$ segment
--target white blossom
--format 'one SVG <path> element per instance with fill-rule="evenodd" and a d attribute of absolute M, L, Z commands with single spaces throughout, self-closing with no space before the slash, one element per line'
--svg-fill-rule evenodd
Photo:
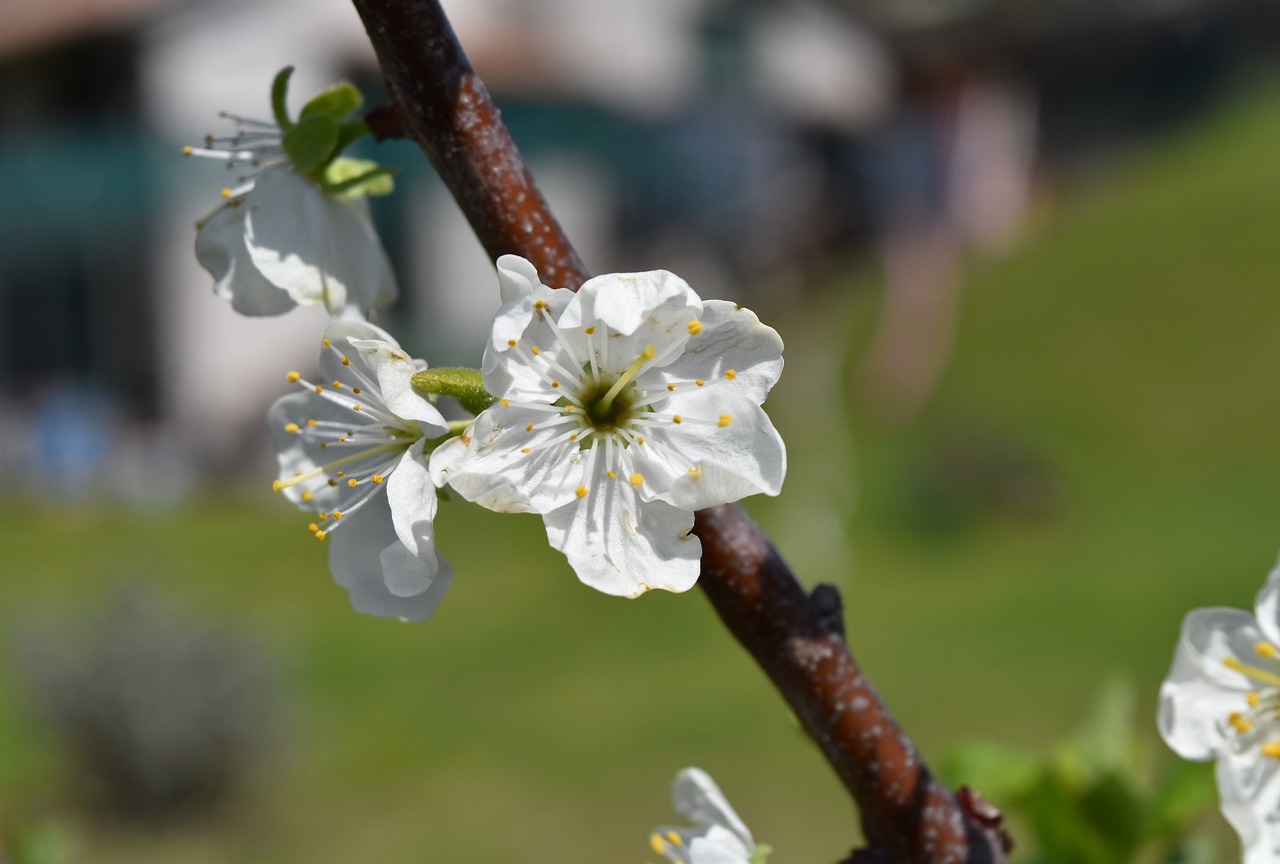
<path fill-rule="evenodd" d="M 1241 838 L 1245 864 L 1269 864 L 1280 859 L 1280 566 L 1275 568 L 1255 600 L 1255 614 L 1228 608 L 1195 609 L 1185 617 L 1170 671 L 1161 688 L 1158 724 L 1163 739 L 1179 756 L 1198 761 L 1217 759 L 1216 772 L 1221 809 Z"/>
<path fill-rule="evenodd" d="M 786 471 L 785 445 L 760 406 L 782 371 L 781 338 L 747 309 L 719 300 L 703 301 L 681 278 L 664 271 L 605 275 L 587 281 L 577 293 L 542 285 L 531 263 L 512 255 L 497 261 L 502 301 L 483 360 L 483 384 L 499 400 L 479 415 L 462 436 L 441 446 L 430 459 L 433 476 L 466 498 L 496 511 L 542 513 L 551 545 L 565 554 L 582 582 L 612 595 L 636 596 L 654 587 L 683 592 L 697 580 L 701 542 L 691 532 L 694 511 L 758 493 L 778 494 Z"/>
<path fill-rule="evenodd" d="M 185 147 L 184 153 L 225 160 L 230 168 L 245 164 L 254 172 L 235 187 L 223 188 L 224 204 L 197 224 L 196 255 L 199 262 L 213 277 L 215 294 L 229 301 L 237 312 L 253 316 L 282 314 L 297 305 L 323 303 L 331 315 L 366 317 L 370 311 L 388 307 L 398 296 L 392 267 L 370 218 L 367 199 L 358 193 L 333 194 L 293 170 L 279 145 L 279 131 L 274 125 L 234 118 L 249 128 L 226 140 L 206 139 L 206 148 Z"/>
<path fill-rule="evenodd" d="M 677 813 L 693 822 L 693 826 L 660 826 L 650 834 L 650 845 L 654 852 L 662 855 L 675 864 L 751 864 L 757 850 L 752 834 L 729 804 L 712 778 L 703 770 L 691 766 L 679 772 L 673 786 L 673 805 Z"/>
<path fill-rule="evenodd" d="M 338 320 L 325 330 L 319 364 L 320 383 L 312 383 L 293 371 L 287 377 L 302 391 L 279 398 L 271 407 L 267 419 L 278 444 L 279 478 L 273 486 L 298 506 L 316 514 L 308 529 L 320 540 L 330 538 L 330 568 L 337 582 L 348 591 L 353 606 L 364 613 L 420 621 L 433 613 L 452 577 L 452 570 L 436 553 L 433 522 L 438 503 L 423 449 L 429 439 L 446 435 L 448 426 L 436 408 L 412 390 L 411 375 L 426 364 L 411 359 L 387 333 L 364 321 Z"/>

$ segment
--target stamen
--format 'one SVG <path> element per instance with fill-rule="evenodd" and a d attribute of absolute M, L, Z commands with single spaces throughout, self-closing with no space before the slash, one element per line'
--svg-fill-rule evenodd
<path fill-rule="evenodd" d="M 654 359 L 655 353 L 652 345 L 647 345 L 643 352 L 635 359 L 606 393 L 601 401 L 601 405 L 604 410 L 608 410 L 614 399 L 626 384 L 630 382 L 645 364 Z"/>
<path fill-rule="evenodd" d="M 690 336 L 696 336 L 703 330 L 701 323 L 695 319 L 688 322 L 687 328 Z"/>
<path fill-rule="evenodd" d="M 326 465 L 318 467 L 283 481 L 278 480 L 272 482 L 273 493 L 323 475 L 335 468 L 353 463 L 380 453 L 403 448 L 404 444 L 400 442 L 381 445 L 346 456 Z"/>
<path fill-rule="evenodd" d="M 1244 664 L 1231 655 L 1222 659 L 1222 664 L 1228 668 L 1256 681 L 1273 687 L 1280 688 L 1280 675 L 1273 674 Z"/>

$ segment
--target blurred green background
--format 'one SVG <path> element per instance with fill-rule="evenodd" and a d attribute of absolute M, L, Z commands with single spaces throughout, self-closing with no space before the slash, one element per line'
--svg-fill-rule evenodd
<path fill-rule="evenodd" d="M 864 266 L 829 274 L 837 290 L 763 296 L 754 306 L 787 342 L 787 368 L 767 407 L 789 446 L 791 470 L 781 498 L 745 502 L 807 585 L 831 581 L 843 591 L 853 651 L 929 760 L 975 739 L 1043 749 L 1075 727 L 1111 678 L 1132 681 L 1148 718 L 1184 613 L 1201 605 L 1249 606 L 1280 548 L 1280 328 L 1280 149 L 1280 85 L 1251 88 L 1194 123 L 1110 165 L 1103 182 L 1064 191 L 1005 261 L 967 261 L 954 357 L 934 400 L 907 430 L 888 431 L 861 413 L 850 396 L 852 372 L 876 316 L 877 274 Z M 258 645 L 276 677 L 277 711 L 238 795 L 219 807 L 151 828 L 103 820 L 77 764 L 37 715 L 15 650 L 0 665 L 0 836 L 35 838 L 81 862 L 642 861 L 649 827 L 669 820 L 668 783 L 685 764 L 708 769 L 777 862 L 836 860 L 857 840 L 856 818 L 846 796 L 766 681 L 728 637 L 699 591 L 622 601 L 586 590 L 545 542 L 537 517 L 501 517 L 455 502 L 442 507 L 437 533 L 459 576 L 432 621 L 411 626 L 355 615 L 326 572 L 324 549 L 304 536 L 305 519 L 269 494 L 267 475 L 250 487 L 229 486 L 167 509 L 59 504 L 6 495 L 0 507 L 0 627 L 15 635 L 44 620 L 71 642 L 128 586 L 154 593 L 181 618 L 227 629 L 237 644 Z M 1154 761 L 1165 759 L 1151 723 L 1145 742 Z"/>

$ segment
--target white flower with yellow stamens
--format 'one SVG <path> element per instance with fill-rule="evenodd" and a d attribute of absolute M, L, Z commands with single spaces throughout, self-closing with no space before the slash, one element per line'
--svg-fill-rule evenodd
<path fill-rule="evenodd" d="M 576 293 L 542 285 L 531 263 L 510 254 L 497 261 L 502 300 L 484 356 L 484 387 L 497 399 L 460 438 L 445 443 L 430 458 L 437 485 L 448 484 L 462 496 L 497 511 L 542 513 L 552 547 L 564 552 L 582 582 L 612 595 L 636 596 L 652 588 L 683 592 L 697 581 L 701 546 L 691 533 L 694 511 L 759 493 L 778 494 L 785 474 L 786 458 L 782 440 L 760 406 L 783 369 L 781 338 L 748 310 L 721 300 L 702 301 L 682 279 L 666 271 L 605 275 L 590 280 Z"/>
<path fill-rule="evenodd" d="M 1256 597 L 1254 616 L 1238 609 L 1212 608 L 1194 610 L 1185 617 L 1170 671 L 1160 690 L 1159 729 L 1166 743 L 1183 758 L 1199 761 L 1217 759 L 1217 778 L 1221 809 L 1241 838 L 1245 864 L 1280 861 L 1280 564 Z"/>
<path fill-rule="evenodd" d="M 267 418 L 278 444 L 280 474 L 273 487 L 301 508 L 317 514 L 308 529 L 321 541 L 332 535 L 329 560 L 334 579 L 348 591 L 353 607 L 369 614 L 421 621 L 433 612 L 453 576 L 450 567 L 436 554 L 433 523 L 438 503 L 423 449 L 429 439 L 447 435 L 448 425 L 435 407 L 412 390 L 410 378 L 425 365 L 410 358 L 388 334 L 367 322 L 340 320 L 326 328 L 319 363 L 320 383 L 311 383 L 294 371 L 287 378 L 302 390 L 275 401 Z"/>
<path fill-rule="evenodd" d="M 655 829 L 650 836 L 650 845 L 654 852 L 662 855 L 675 864 L 759 864 L 769 852 L 768 847 L 757 847 L 751 833 L 727 801 L 714 781 L 705 771 L 692 767 L 679 771 L 673 786 L 673 801 L 675 812 L 694 822 L 693 827 L 663 826 Z"/>

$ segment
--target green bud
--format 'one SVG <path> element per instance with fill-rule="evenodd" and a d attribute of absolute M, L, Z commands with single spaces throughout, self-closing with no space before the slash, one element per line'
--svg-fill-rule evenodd
<path fill-rule="evenodd" d="M 431 368 L 414 373 L 411 380 L 414 389 L 424 394 L 449 396 L 458 401 L 464 409 L 474 414 L 479 414 L 495 402 L 495 398 L 484 389 L 480 370 L 465 368 Z"/>
<path fill-rule="evenodd" d="M 749 860 L 750 864 L 766 864 L 768 856 L 774 851 L 768 844 L 758 843 L 750 856 Z"/>
<path fill-rule="evenodd" d="M 326 116 L 338 122 L 363 105 L 363 98 L 359 91 L 350 82 L 342 81 L 312 97 L 302 109 L 300 113 L 300 121 L 312 116 Z"/>
<path fill-rule="evenodd" d="M 314 115 L 303 119 L 285 131 L 282 140 L 283 147 L 295 169 L 301 175 L 308 175 L 325 165 L 335 152 L 338 140 L 338 123 L 332 118 L 326 115 Z"/>

